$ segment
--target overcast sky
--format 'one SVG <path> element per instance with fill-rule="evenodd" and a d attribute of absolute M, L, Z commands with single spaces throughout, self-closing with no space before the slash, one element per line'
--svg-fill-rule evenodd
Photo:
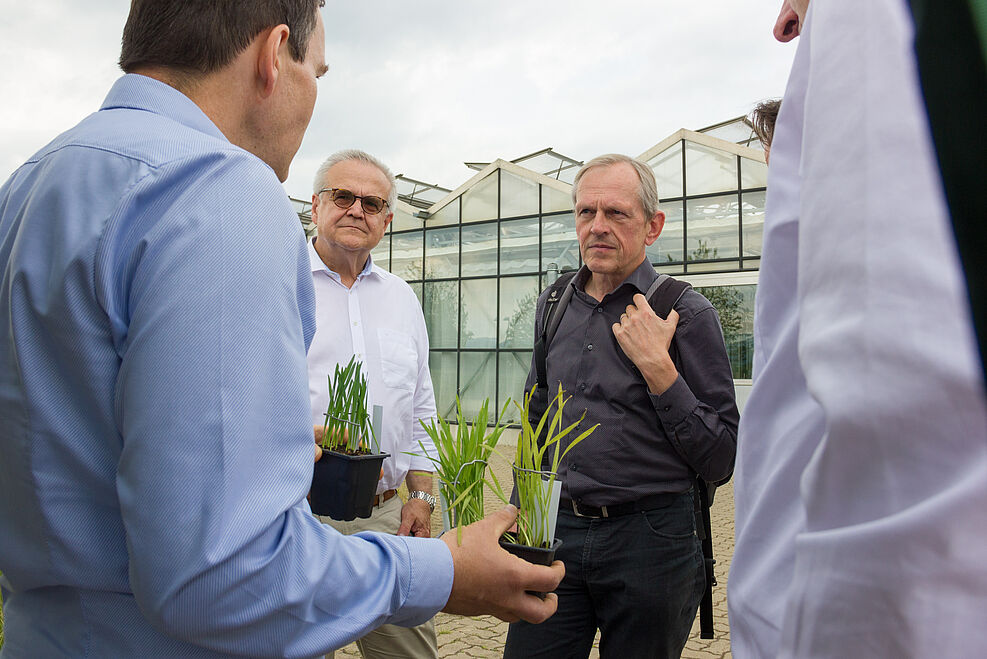
<path fill-rule="evenodd" d="M 795 47 L 775 42 L 770 34 L 781 0 L 419 0 L 328 0 L 323 11 L 329 72 L 320 84 L 315 114 L 285 186 L 291 196 L 309 199 L 314 171 L 324 157 L 341 148 L 359 147 L 380 156 L 395 172 L 452 189 L 474 174 L 462 162 L 512 159 L 549 146 L 580 161 L 613 150 L 636 156 L 679 128 L 699 128 L 746 113 L 756 101 L 783 94 Z M 0 78 L 0 179 L 4 179 L 32 153 L 97 108 L 120 71 L 115 64 L 129 0 L 40 1 L 0 0 L 0 55 L 5 65 Z"/>

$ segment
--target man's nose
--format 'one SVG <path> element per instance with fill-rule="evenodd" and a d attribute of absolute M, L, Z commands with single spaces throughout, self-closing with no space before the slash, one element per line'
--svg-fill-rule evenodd
<path fill-rule="evenodd" d="M 609 224 L 607 221 L 606 215 L 602 210 L 598 210 L 593 217 L 590 229 L 593 234 L 605 234 L 609 232 Z"/>
<path fill-rule="evenodd" d="M 799 36 L 800 31 L 798 15 L 794 10 L 788 0 L 783 0 L 781 9 L 773 31 L 776 40 L 783 42 L 788 42 Z"/>

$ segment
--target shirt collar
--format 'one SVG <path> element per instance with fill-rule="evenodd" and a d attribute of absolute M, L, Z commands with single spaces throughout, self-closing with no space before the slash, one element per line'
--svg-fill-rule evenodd
<path fill-rule="evenodd" d="M 616 288 L 614 292 L 625 286 L 629 285 L 635 288 L 644 295 L 651 285 L 658 276 L 657 272 L 646 257 L 637 268 Z M 579 270 L 573 280 L 573 284 L 576 290 L 585 292 L 585 285 L 591 274 L 585 263 Z"/>
<path fill-rule="evenodd" d="M 205 113 L 187 96 L 173 87 L 148 76 L 136 74 L 126 74 L 115 82 L 105 98 L 100 110 L 123 108 L 147 111 L 164 116 L 195 130 L 228 142 L 226 137 Z"/>
<path fill-rule="evenodd" d="M 339 280 L 340 278 L 338 274 L 326 265 L 314 247 L 315 237 L 307 240 L 310 260 L 311 270 L 313 274 L 317 272 L 324 272 L 334 279 Z M 357 276 L 357 280 L 360 280 L 367 276 L 373 275 L 379 278 L 384 278 L 386 273 L 383 269 L 376 265 L 373 261 L 372 255 L 370 255 L 361 273 Z"/>

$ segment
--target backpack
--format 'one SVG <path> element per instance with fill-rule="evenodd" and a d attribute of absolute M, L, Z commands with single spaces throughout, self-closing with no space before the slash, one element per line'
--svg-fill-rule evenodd
<path fill-rule="evenodd" d="M 537 387 L 530 404 L 531 414 L 543 415 L 548 403 L 547 364 L 547 350 L 556 333 L 574 290 L 570 284 L 577 271 L 571 271 L 561 275 L 551 287 L 544 308 L 542 331 L 536 339 L 534 347 L 534 363 L 536 371 Z M 710 508 L 717 486 L 726 483 L 730 477 L 716 483 L 711 483 L 696 475 L 693 489 L 697 532 L 700 537 L 706 577 L 706 587 L 700 606 L 700 617 L 701 639 L 714 639 L 713 625 L 712 587 L 718 585 L 715 576 L 711 532 Z M 649 288 L 645 295 L 655 313 L 664 320 L 691 285 L 662 273 Z M 679 355 L 674 336 L 668 351 L 672 360 L 679 368 Z"/>

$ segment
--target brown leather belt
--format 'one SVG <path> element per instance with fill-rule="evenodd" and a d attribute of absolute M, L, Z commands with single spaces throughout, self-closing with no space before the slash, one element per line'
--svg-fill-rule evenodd
<path fill-rule="evenodd" d="M 373 506 L 377 507 L 378 506 L 392 498 L 397 494 L 397 489 L 390 489 L 374 497 Z"/>

